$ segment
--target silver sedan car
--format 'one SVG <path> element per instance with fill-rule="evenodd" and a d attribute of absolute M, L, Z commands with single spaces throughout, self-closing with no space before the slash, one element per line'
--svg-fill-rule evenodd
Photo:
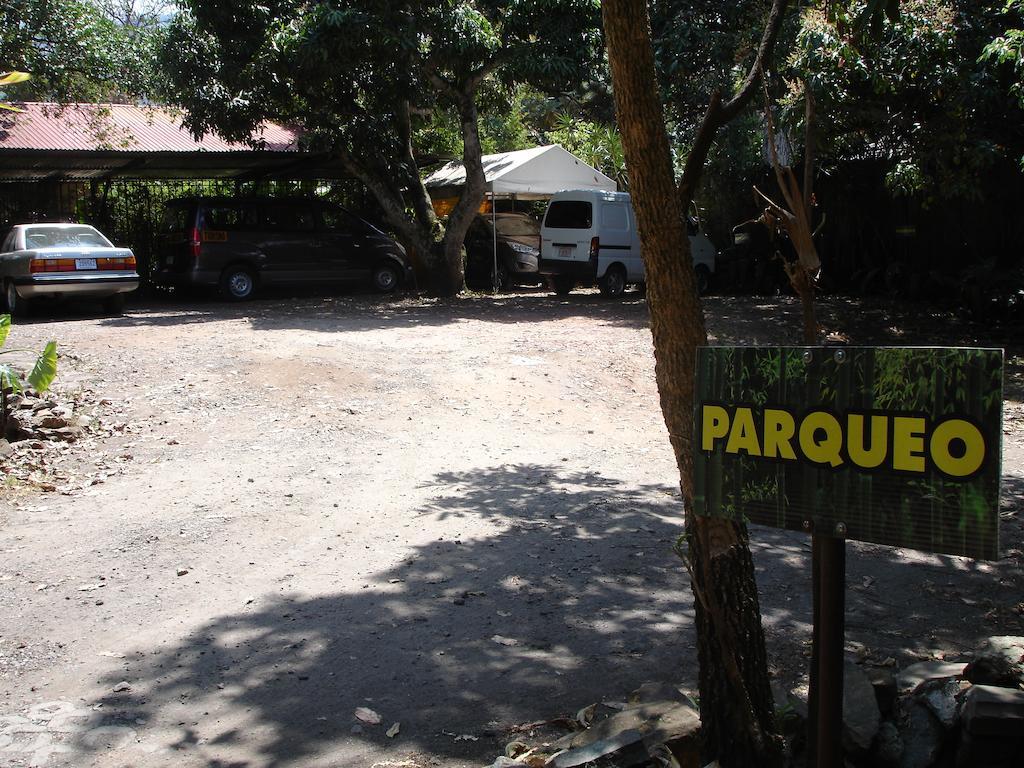
<path fill-rule="evenodd" d="M 0 280 L 2 284 L 4 310 L 13 315 L 25 315 L 31 301 L 39 297 L 60 298 L 83 298 L 102 300 L 105 311 L 117 315 L 122 311 L 125 293 L 135 290 L 139 284 L 135 257 L 131 249 L 114 247 L 97 229 L 87 225 L 59 223 L 14 225 L 0 247 Z"/>

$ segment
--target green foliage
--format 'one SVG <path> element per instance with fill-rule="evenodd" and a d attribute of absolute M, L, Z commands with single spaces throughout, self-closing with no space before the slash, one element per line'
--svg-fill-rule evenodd
<path fill-rule="evenodd" d="M 43 351 L 37 359 L 26 379 L 29 385 L 37 392 L 44 392 L 48 390 L 56 376 L 57 370 L 57 343 L 51 339 L 45 346 Z"/>
<path fill-rule="evenodd" d="M 480 137 L 483 154 L 489 154 L 524 149 L 533 145 L 526 122 L 528 113 L 523 102 L 532 98 L 532 91 L 524 86 L 508 88 L 490 77 L 482 83 L 477 99 Z M 463 146 L 458 116 L 454 109 L 438 106 L 418 121 L 414 136 L 414 145 L 421 156 L 447 158 L 457 158 L 462 156 Z"/>
<path fill-rule="evenodd" d="M 114 3 L 97 0 L 6 0 L 0 7 L 0 61 L 6 66 L 33 73 L 32 82 L 18 91 L 18 96 L 27 100 L 70 101 L 118 101 L 154 93 L 160 79 L 154 66 L 157 41 L 161 35 L 156 14 L 117 13 Z"/>
<path fill-rule="evenodd" d="M 651 9 L 656 61 L 665 104 L 667 125 L 672 139 L 676 176 L 682 173 L 690 147 L 713 95 L 717 91 L 727 98 L 733 95 L 752 65 L 763 30 L 767 4 L 758 0 L 739 0 L 726 4 L 709 0 L 673 0 L 667 3 L 656 3 Z M 765 168 L 761 151 L 763 128 L 760 121 L 758 103 L 756 96 L 752 107 L 720 130 L 710 150 L 701 187 L 695 195 L 702 208 L 708 208 L 703 223 L 715 242 L 725 246 L 731 227 L 751 215 L 751 188 L 760 178 Z M 796 34 L 800 17 L 791 13 L 783 26 L 777 46 L 778 51 L 788 51 Z"/>
<path fill-rule="evenodd" d="M 628 180 L 621 138 L 616 126 L 574 117 L 566 112 L 560 112 L 555 117 L 555 127 L 545 133 L 546 143 L 557 143 L 606 175 L 616 180 L 622 190 L 628 190 Z"/>
<path fill-rule="evenodd" d="M 402 142 L 397 123 L 402 103 L 412 105 L 417 128 L 434 146 L 454 148 L 448 116 L 435 113 L 452 106 L 448 93 L 436 90 L 435 74 L 458 90 L 472 89 L 468 96 L 479 97 L 469 78 L 481 69 L 494 72 L 491 81 L 480 88 L 480 98 L 501 102 L 495 95 L 503 87 L 508 101 L 516 83 L 529 82 L 556 89 L 566 89 L 599 59 L 600 51 L 598 31 L 599 5 L 591 0 L 556 0 L 491 4 L 448 2 L 429 6 L 356 2 L 279 2 L 268 5 L 253 0 L 228 5 L 210 0 L 187 0 L 173 22 L 161 56 L 171 78 L 174 98 L 188 110 L 186 122 L 196 133 L 213 132 L 243 140 L 264 119 L 296 122 L 312 133 L 314 143 L 345 148 L 376 159 L 386 169 Z M 495 134 L 509 133 L 496 125 Z"/>
<path fill-rule="evenodd" d="M 526 129 L 501 106 L 514 103 L 517 85 L 528 83 L 545 90 L 569 89 L 601 60 L 598 0 L 511 0 L 495 3 L 450 0 L 437 4 L 381 3 L 368 0 L 243 0 L 229 4 L 213 0 L 183 0 L 160 55 L 169 78 L 172 100 L 186 109 L 185 124 L 194 134 L 216 133 L 234 140 L 247 140 L 264 119 L 303 127 L 308 148 L 336 152 L 348 170 L 373 192 L 397 234 L 409 247 L 420 248 L 436 235 L 436 223 L 427 210 L 414 156 L 462 154 L 465 139 L 481 131 L 483 151 L 524 143 Z"/>
<path fill-rule="evenodd" d="M 885 3 L 860 1 L 833 4 L 829 11 L 811 8 L 803 12 L 794 52 L 783 74 L 790 86 L 782 99 L 790 136 L 801 136 L 805 83 L 812 89 L 820 119 L 818 123 L 819 159 L 822 172 L 833 172 L 843 161 L 866 160 L 883 163 L 886 184 L 894 195 L 920 194 L 925 201 L 957 197 L 976 198 L 980 195 L 980 180 L 1008 147 L 1022 142 L 1016 127 L 1023 115 L 1007 101 L 1005 86 L 980 62 L 986 43 L 995 33 L 993 3 L 957 4 L 947 0 L 904 0 L 899 15 L 882 23 L 878 13 Z"/>
<path fill-rule="evenodd" d="M 1003 76 L 1009 81 L 1008 93 L 1015 98 L 1018 106 L 1024 110 L 1024 0 L 1007 0 L 1000 14 L 1001 19 L 1010 26 L 984 47 L 978 61 L 1009 73 Z M 1024 152 L 1019 159 L 1024 170 Z"/>
<path fill-rule="evenodd" d="M 8 364 L 0 364 L 0 390 L 18 392 L 23 389 L 25 383 L 38 392 L 44 392 L 48 390 L 56 376 L 57 368 L 57 346 L 55 341 L 49 341 L 43 351 L 37 358 L 32 369 L 25 378 Z M 0 348 L 4 345 L 9 335 L 11 324 L 11 316 L 3 313 L 0 317 Z M 17 350 L 1 350 L 0 354 L 8 354 Z"/>

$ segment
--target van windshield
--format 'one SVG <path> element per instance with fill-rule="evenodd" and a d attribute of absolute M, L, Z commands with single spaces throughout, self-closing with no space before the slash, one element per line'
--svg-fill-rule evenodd
<path fill-rule="evenodd" d="M 592 204 L 588 201 L 564 200 L 553 202 L 549 205 L 544 222 L 546 227 L 557 229 L 589 229 L 592 225 Z"/>

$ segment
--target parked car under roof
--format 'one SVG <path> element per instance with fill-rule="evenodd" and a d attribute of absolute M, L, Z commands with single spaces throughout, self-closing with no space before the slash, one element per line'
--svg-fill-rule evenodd
<path fill-rule="evenodd" d="M 31 303 L 40 298 L 53 299 L 80 298 L 101 300 L 106 311 L 117 314 L 122 311 L 125 294 L 138 288 L 139 282 L 134 254 L 130 249 L 116 247 L 94 227 L 81 224 L 55 223 L 14 225 L 0 246 L 0 280 L 2 284 L 4 310 L 11 315 L 26 314 Z"/>
<path fill-rule="evenodd" d="M 512 284 L 538 284 L 542 279 L 538 271 L 538 264 L 540 244 L 540 224 L 528 214 L 516 212 L 491 213 L 475 216 L 468 232 L 465 243 L 467 257 L 466 270 L 466 283 L 474 288 L 490 289 L 495 286 L 500 290 Z M 497 280 L 495 280 L 495 262 L 497 262 Z"/>

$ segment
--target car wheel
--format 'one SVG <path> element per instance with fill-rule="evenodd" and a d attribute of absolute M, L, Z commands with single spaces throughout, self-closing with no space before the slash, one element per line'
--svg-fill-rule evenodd
<path fill-rule="evenodd" d="M 28 300 L 19 296 L 14 283 L 12 280 L 8 280 L 5 285 L 4 296 L 5 311 L 13 317 L 25 317 L 28 313 Z"/>
<path fill-rule="evenodd" d="M 256 288 L 256 278 L 251 268 L 244 266 L 234 266 L 226 269 L 222 275 L 220 285 L 222 294 L 231 301 L 243 301 L 249 299 L 254 295 Z"/>
<path fill-rule="evenodd" d="M 565 275 L 554 275 L 551 280 L 551 287 L 557 295 L 564 296 L 569 294 L 575 286 L 575 281 L 571 276 Z"/>
<path fill-rule="evenodd" d="M 392 262 L 382 262 L 375 267 L 372 273 L 371 280 L 374 289 L 381 293 L 388 293 L 393 291 L 397 288 L 401 281 L 401 274 L 397 265 Z"/>
<path fill-rule="evenodd" d="M 699 264 L 694 267 L 695 279 L 695 285 L 698 295 L 704 295 L 708 290 L 710 286 L 711 274 L 709 268 L 703 264 Z"/>
<path fill-rule="evenodd" d="M 123 314 L 125 302 L 124 294 L 118 293 L 105 298 L 102 302 L 102 308 L 106 314 L 114 316 L 119 316 Z"/>
<path fill-rule="evenodd" d="M 615 298 L 621 296 L 625 290 L 626 284 L 626 275 L 625 271 L 621 265 L 612 265 L 606 270 L 605 275 L 599 280 L 599 287 L 602 294 L 608 297 Z"/>

